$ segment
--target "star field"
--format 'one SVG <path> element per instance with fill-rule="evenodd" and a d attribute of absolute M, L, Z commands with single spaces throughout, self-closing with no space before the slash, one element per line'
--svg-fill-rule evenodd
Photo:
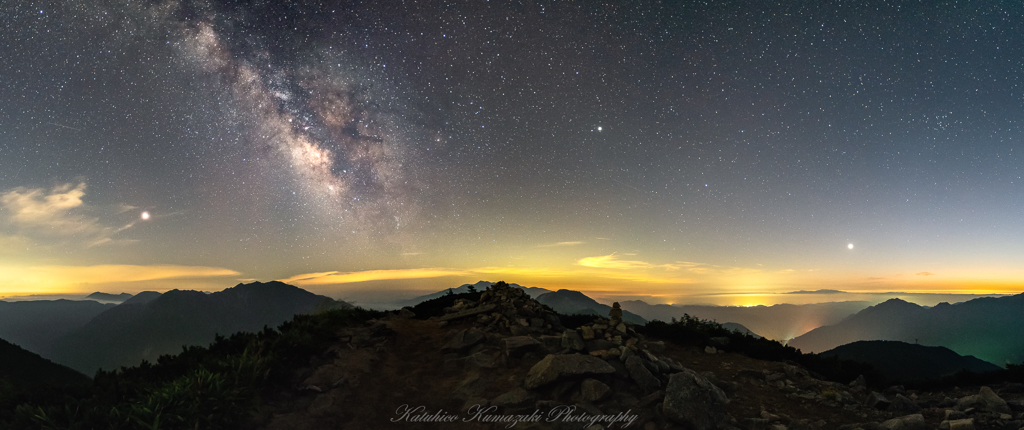
<path fill-rule="evenodd" d="M 600 290 L 624 295 L 677 297 L 724 293 L 766 293 L 823 288 L 863 291 L 1019 292 L 1024 195 L 1020 141 L 1024 132 L 1024 7 L 1015 2 L 503 2 L 397 1 L 374 2 L 36 2 L 3 5 L 0 80 L 0 261 L 11 293 L 77 290 L 52 275 L 102 267 L 176 267 L 143 280 L 97 276 L 93 284 L 132 289 L 224 284 L 239 279 L 284 279 L 337 296 L 361 288 L 382 290 L 500 278 L 526 285 Z M 338 275 L 375 273 L 351 283 Z"/>

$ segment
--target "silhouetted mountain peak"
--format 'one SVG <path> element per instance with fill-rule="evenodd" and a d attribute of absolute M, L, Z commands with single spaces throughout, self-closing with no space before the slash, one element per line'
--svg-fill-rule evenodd
<path fill-rule="evenodd" d="M 564 289 L 559 289 L 554 293 L 558 295 L 565 296 L 565 298 L 578 298 L 582 299 L 593 300 L 587 296 L 583 293 L 579 291 Z"/>
<path fill-rule="evenodd" d="M 127 302 L 99 315 L 83 327 L 65 336 L 55 351 L 55 358 L 88 374 L 99 368 L 111 368 L 124 365 L 133 365 L 144 359 L 152 361 L 161 355 L 180 349 L 182 345 L 203 345 L 213 340 L 216 334 L 227 335 L 240 331 L 258 331 L 267 326 L 275 326 L 292 318 L 296 314 L 312 313 L 333 308 L 347 308 L 352 306 L 278 281 L 243 284 L 214 293 L 175 289 L 162 294 L 152 293 L 156 297 L 150 301 L 135 305 Z"/>
<path fill-rule="evenodd" d="M 892 298 L 874 306 L 869 307 L 852 316 L 852 318 L 876 318 L 888 316 L 900 316 L 907 312 L 914 312 L 926 309 L 922 306 L 896 298 Z"/>
<path fill-rule="evenodd" d="M 135 295 L 129 299 L 123 302 L 122 305 L 143 304 L 148 303 L 155 299 L 160 297 L 162 294 L 158 292 L 152 291 L 144 291 Z"/>
<path fill-rule="evenodd" d="M 581 292 L 573 290 L 561 289 L 560 290 L 540 295 L 536 299 L 543 304 L 548 306 L 560 313 L 567 314 L 590 314 L 603 317 L 608 315 L 612 307 L 600 303 Z M 645 324 L 647 320 L 636 314 L 628 311 L 624 311 L 623 316 L 623 320 L 636 324 Z"/>
<path fill-rule="evenodd" d="M 859 341 L 837 347 L 821 353 L 821 357 L 832 357 L 869 363 L 892 381 L 905 381 L 935 379 L 955 373 L 964 369 L 978 373 L 998 371 L 1000 367 L 972 356 L 963 356 L 948 348 L 941 346 L 928 346 L 898 341 L 870 340 L 872 341 Z"/>

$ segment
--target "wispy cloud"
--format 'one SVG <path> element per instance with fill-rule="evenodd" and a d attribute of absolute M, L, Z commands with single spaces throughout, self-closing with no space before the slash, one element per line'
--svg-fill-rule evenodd
<path fill-rule="evenodd" d="M 87 247 L 116 243 L 130 243 L 135 241 L 127 240 L 115 240 L 115 235 L 134 226 L 136 222 L 131 222 L 118 227 L 112 227 L 102 224 L 98 218 L 87 215 L 89 208 L 82 199 L 86 194 L 87 185 L 83 182 L 76 184 L 66 183 L 49 189 L 18 187 L 0 193 L 0 208 L 6 215 L 0 222 L 14 227 L 25 236 L 79 240 Z M 117 214 L 136 209 L 136 207 L 122 204 L 113 209 Z"/>
<path fill-rule="evenodd" d="M 86 183 L 80 183 L 76 185 L 66 184 L 55 187 L 48 191 L 41 188 L 14 188 L 0 195 L 0 203 L 8 214 L 9 221 L 23 228 L 46 232 L 56 235 L 67 235 L 96 233 L 102 229 L 95 218 L 89 218 L 76 213 L 76 209 L 83 207 L 82 197 L 85 195 Z"/>
<path fill-rule="evenodd" d="M 580 258 L 576 263 L 585 267 L 607 269 L 620 269 L 625 270 L 646 269 L 655 267 L 653 264 L 642 261 L 628 260 L 620 260 L 614 253 L 610 255 Z"/>
<path fill-rule="evenodd" d="M 917 275 L 924 276 L 933 276 L 934 274 L 935 273 L 927 272 L 919 272 L 915 274 Z"/>
<path fill-rule="evenodd" d="M 80 266 L 48 265 L 50 266 L 0 266 L 0 282 L 3 286 L 3 292 L 11 292 L 26 291 L 37 292 L 59 291 L 63 292 L 75 290 L 84 284 L 101 284 L 124 283 L 179 279 L 219 278 L 239 275 L 239 272 L 229 269 L 217 267 L 170 265 L 104 265 Z"/>
<path fill-rule="evenodd" d="M 420 269 L 372 270 L 368 271 L 348 272 L 331 271 L 296 275 L 279 281 L 299 286 L 308 285 L 342 284 L 349 283 L 386 280 L 417 279 L 430 278 L 449 276 L 461 276 L 470 275 L 468 271 L 437 268 Z"/>
<path fill-rule="evenodd" d="M 581 245 L 586 242 L 580 241 L 564 241 L 562 242 L 558 242 L 547 244 L 539 245 L 539 247 L 561 247 Z"/>

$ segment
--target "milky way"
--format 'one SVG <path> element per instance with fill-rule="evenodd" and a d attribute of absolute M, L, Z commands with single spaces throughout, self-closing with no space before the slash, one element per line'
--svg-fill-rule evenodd
<path fill-rule="evenodd" d="M 502 277 L 511 282 L 688 294 L 830 289 L 944 291 L 1019 289 L 1024 209 L 1024 12 L 1018 2 L 702 2 L 517 2 L 513 1 L 245 2 L 191 1 L 134 2 L 10 2 L 0 15 L 4 36 L 0 77 L 0 254 L 17 268 L 91 266 L 220 267 L 242 279 L 309 279 L 309 274 L 335 273 L 319 281 L 441 278 L 450 283 Z M 33 277 L 7 280 L 31 287 Z"/>
<path fill-rule="evenodd" d="M 408 194 L 417 186 L 411 175 L 410 151 L 399 121 L 378 111 L 358 88 L 321 60 L 320 64 L 307 65 L 296 62 L 288 66 L 279 66 L 271 53 L 265 51 L 250 60 L 232 50 L 209 22 L 187 23 L 181 31 L 183 56 L 209 75 L 207 79 L 228 89 L 228 109 L 242 118 L 246 143 L 256 148 L 251 154 L 259 154 L 261 145 L 271 147 L 270 156 L 290 170 L 313 214 L 325 225 L 343 231 L 383 234 L 386 238 L 400 229 L 404 218 L 406 224 L 412 223 L 417 204 Z"/>

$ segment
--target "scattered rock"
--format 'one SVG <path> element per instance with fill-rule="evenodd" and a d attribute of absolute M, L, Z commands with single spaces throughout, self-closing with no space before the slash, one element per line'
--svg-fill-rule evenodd
<path fill-rule="evenodd" d="M 964 397 L 957 402 L 956 408 L 963 411 L 971 408 L 975 408 L 986 412 L 1005 413 L 1010 413 L 1012 412 L 1006 401 L 1001 398 L 987 386 L 982 386 L 978 394 Z"/>
<path fill-rule="evenodd" d="M 644 393 L 651 393 L 657 390 L 661 386 L 661 382 L 644 366 L 644 360 L 636 356 L 626 359 L 625 364 L 632 380 L 638 384 Z"/>
<path fill-rule="evenodd" d="M 889 410 L 899 413 L 904 413 L 911 414 L 919 412 L 921 408 L 917 403 L 902 394 L 896 394 L 895 398 L 889 406 Z"/>
<path fill-rule="evenodd" d="M 974 419 L 972 418 L 966 418 L 968 419 L 945 420 L 940 423 L 939 430 L 975 430 Z"/>
<path fill-rule="evenodd" d="M 874 409 L 883 410 L 888 408 L 891 403 L 883 394 L 873 391 L 868 394 L 864 403 L 868 407 Z"/>
<path fill-rule="evenodd" d="M 725 393 L 704 378 L 689 369 L 670 375 L 668 385 L 665 391 L 665 398 L 662 404 L 662 409 L 665 415 L 673 421 L 694 430 L 711 430 L 725 427 L 735 420 L 726 413 L 726 405 L 729 401 Z"/>
<path fill-rule="evenodd" d="M 912 414 L 888 420 L 880 424 L 878 428 L 880 430 L 927 430 L 928 427 L 922 414 Z"/>
<path fill-rule="evenodd" d="M 540 335 L 537 339 L 548 352 L 553 353 L 561 351 L 562 347 L 562 342 L 563 336 L 559 335 Z"/>
<path fill-rule="evenodd" d="M 596 402 L 602 400 L 610 394 L 612 390 L 609 386 L 595 379 L 589 378 L 583 381 L 580 388 L 579 400 L 585 402 Z"/>
<path fill-rule="evenodd" d="M 501 344 L 504 355 L 508 357 L 520 357 L 526 353 L 541 350 L 541 343 L 537 340 L 528 336 L 513 336 L 502 339 Z"/>
<path fill-rule="evenodd" d="M 448 321 L 452 320 L 466 317 L 494 310 L 498 306 L 494 305 L 484 305 L 477 307 L 451 313 L 445 315 L 439 318 L 440 321 Z"/>
<path fill-rule="evenodd" d="M 565 376 L 597 373 L 595 374 L 614 373 L 615 369 L 605 361 L 597 357 L 586 355 L 573 354 L 569 355 L 549 354 L 530 369 L 525 381 L 525 387 L 530 390 L 547 384 Z"/>

